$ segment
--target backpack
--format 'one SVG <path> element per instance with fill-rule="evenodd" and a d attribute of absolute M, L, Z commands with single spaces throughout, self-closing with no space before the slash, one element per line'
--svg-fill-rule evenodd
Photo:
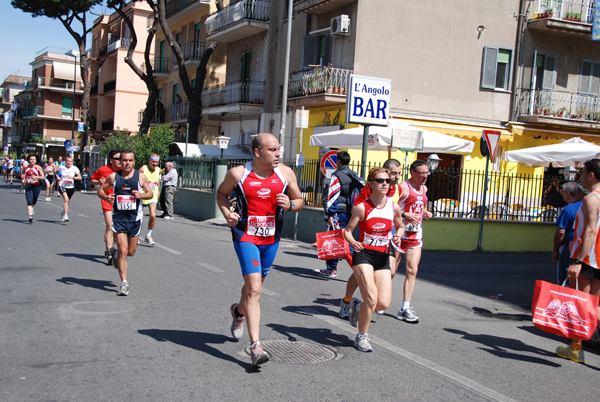
<path fill-rule="evenodd" d="M 338 170 L 334 173 L 340 182 L 340 195 L 338 201 L 338 212 L 343 213 L 350 216 L 354 202 L 364 186 L 364 182 L 354 171 L 348 170 Z M 323 206 L 326 210 L 326 200 Z"/>

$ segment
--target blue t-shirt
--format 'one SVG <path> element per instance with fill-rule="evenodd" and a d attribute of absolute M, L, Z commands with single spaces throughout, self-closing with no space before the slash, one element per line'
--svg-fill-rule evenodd
<path fill-rule="evenodd" d="M 572 241 L 574 236 L 574 224 L 577 212 L 580 208 L 582 203 L 583 202 L 579 201 L 578 202 L 572 203 L 566 206 L 561 212 L 557 219 L 556 224 L 558 227 L 565 230 L 565 237 L 564 239 L 567 243 Z"/>

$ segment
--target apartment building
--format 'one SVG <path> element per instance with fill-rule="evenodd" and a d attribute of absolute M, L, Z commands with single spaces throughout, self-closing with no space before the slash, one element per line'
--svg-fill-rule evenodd
<path fill-rule="evenodd" d="M 33 152 L 40 155 L 57 157 L 66 155 L 64 144 L 64 140 L 73 140 L 74 146 L 79 142 L 78 125 L 80 118 L 80 110 L 83 91 L 80 72 L 78 51 L 47 47 L 36 53 L 35 58 L 30 64 L 32 68 L 32 79 L 26 83 L 25 90 L 14 96 L 13 137 L 14 141 L 12 146 L 18 153 Z"/>
<path fill-rule="evenodd" d="M 148 95 L 146 84 L 140 79 L 125 61 L 131 40 L 131 32 L 125 20 L 115 12 L 110 15 L 102 15 L 95 20 L 92 32 L 92 46 L 89 51 L 90 57 L 90 77 L 91 87 L 89 120 L 90 124 L 90 138 L 99 140 L 118 130 L 133 133 L 137 132 L 140 123 L 139 112 L 145 108 Z M 134 63 L 144 71 L 144 53 L 148 28 L 151 24 L 153 17 L 153 12 L 145 1 L 132 1 L 126 5 L 123 11 L 128 16 L 132 23 L 137 37 L 137 43 L 133 56 Z"/>
<path fill-rule="evenodd" d="M 26 77 L 13 75 L 9 75 L 0 86 L 0 136 L 3 148 L 7 148 L 12 152 L 10 148 L 13 141 L 18 143 L 19 139 L 18 136 L 13 136 L 12 124 L 13 118 L 14 106 L 13 102 L 16 95 L 25 90 L 26 82 L 30 80 L 30 77 Z"/>

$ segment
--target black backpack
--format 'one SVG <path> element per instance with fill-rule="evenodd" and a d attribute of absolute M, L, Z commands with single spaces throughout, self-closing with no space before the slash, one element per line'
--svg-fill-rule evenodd
<path fill-rule="evenodd" d="M 340 195 L 338 201 L 338 212 L 350 216 L 354 202 L 364 186 L 362 179 L 353 171 L 349 170 L 337 170 L 334 174 L 339 178 L 340 184 Z M 327 205 L 327 198 L 322 206 L 326 211 Z"/>

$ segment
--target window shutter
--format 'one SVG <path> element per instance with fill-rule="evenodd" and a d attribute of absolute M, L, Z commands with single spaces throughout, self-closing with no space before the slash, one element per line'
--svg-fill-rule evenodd
<path fill-rule="evenodd" d="M 593 94 L 600 94 L 600 63 L 593 63 L 592 68 L 592 72 L 590 80 L 590 92 Z"/>
<path fill-rule="evenodd" d="M 579 92 L 582 93 L 589 93 L 590 89 L 590 79 L 592 67 L 592 63 L 589 61 L 583 61 L 582 63 L 580 79 L 580 83 Z"/>
<path fill-rule="evenodd" d="M 303 53 L 302 66 L 303 70 L 311 68 L 310 65 L 318 64 L 316 62 L 318 43 L 318 37 L 310 36 L 304 36 L 303 47 Z"/>
<path fill-rule="evenodd" d="M 542 86 L 542 89 L 549 90 L 554 88 L 554 85 L 556 73 L 556 63 L 557 65 L 556 56 L 546 55 L 545 58 L 544 70 L 544 74 Z"/>
<path fill-rule="evenodd" d="M 498 52 L 498 48 L 490 47 L 484 47 L 483 60 L 482 70 L 481 87 L 489 89 L 494 89 L 496 82 L 496 71 Z"/>

